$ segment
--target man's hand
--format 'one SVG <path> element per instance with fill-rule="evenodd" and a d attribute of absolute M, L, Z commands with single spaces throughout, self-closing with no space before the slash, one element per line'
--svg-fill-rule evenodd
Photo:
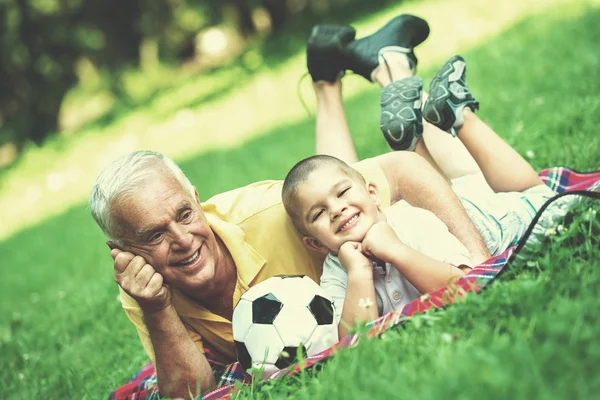
<path fill-rule="evenodd" d="M 114 272 L 115 280 L 126 293 L 136 300 L 144 312 L 151 312 L 160 311 L 171 305 L 171 296 L 170 289 L 164 284 L 162 275 L 156 272 L 152 266 L 146 262 L 144 258 L 115 248 L 111 250 L 111 255 L 114 260 Z"/>
<path fill-rule="evenodd" d="M 372 263 L 362 252 L 361 244 L 357 242 L 349 242 L 351 241 L 343 243 L 338 253 L 338 257 L 343 267 L 347 270 L 349 274 L 367 274 L 366 276 L 372 275 L 373 271 Z"/>
<path fill-rule="evenodd" d="M 391 263 L 398 251 L 399 247 L 405 245 L 398 237 L 393 229 L 387 222 L 382 221 L 376 223 L 370 228 L 362 242 L 362 250 L 364 254 L 370 257 L 374 257 L 382 261 Z"/>

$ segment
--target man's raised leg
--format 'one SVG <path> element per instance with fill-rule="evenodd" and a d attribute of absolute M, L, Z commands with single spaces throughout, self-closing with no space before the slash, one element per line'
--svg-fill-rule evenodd
<path fill-rule="evenodd" d="M 317 102 L 316 121 L 316 154 L 324 154 L 334 156 L 350 164 L 358 162 L 358 158 L 348 124 L 342 101 L 342 85 L 340 79 L 332 83 L 323 81 L 317 82 L 313 82 L 313 86 L 315 93 Z"/>
<path fill-rule="evenodd" d="M 344 74 L 346 58 L 344 48 L 356 37 L 354 28 L 344 25 L 318 25 L 313 28 L 307 44 L 307 66 L 312 79 L 317 104 L 316 119 L 316 154 L 324 154 L 334 156 L 350 164 L 357 162 L 358 158 L 348 125 L 342 101 L 342 86 L 341 79 Z"/>

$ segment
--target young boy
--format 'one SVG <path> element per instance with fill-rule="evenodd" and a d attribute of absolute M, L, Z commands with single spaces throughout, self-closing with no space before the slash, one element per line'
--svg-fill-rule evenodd
<path fill-rule="evenodd" d="M 316 155 L 300 162 L 288 173 L 283 188 L 283 199 L 284 205 L 296 227 L 303 235 L 303 241 L 308 248 L 328 255 L 324 263 L 321 284 L 331 297 L 335 305 L 340 337 L 345 336 L 355 321 L 369 321 L 394 309 L 401 307 L 420 295 L 444 286 L 453 278 L 461 276 L 471 265 L 468 251 L 447 229 L 445 225 L 431 212 L 410 206 L 404 201 L 395 204 L 385 210 L 381 210 L 377 187 L 374 183 L 365 181 L 362 175 L 339 159 L 324 155 Z M 358 306 L 366 301 L 367 307 Z"/>
<path fill-rule="evenodd" d="M 327 254 L 321 284 L 332 296 L 337 310 L 340 336 L 344 336 L 355 321 L 368 321 L 404 305 L 420 295 L 446 285 L 450 280 L 469 271 L 470 261 L 464 248 L 434 215 L 401 202 L 384 211 L 379 209 L 377 187 L 344 163 L 327 156 L 316 156 L 299 162 L 286 177 L 282 193 L 284 205 L 298 230 L 304 235 L 304 242 L 311 249 Z M 466 86 L 466 66 L 462 57 L 456 56 L 448 61 L 435 76 L 430 87 L 431 96 L 424 104 L 425 132 L 452 128 L 481 170 L 475 171 L 461 167 L 447 174 L 470 216 L 480 231 L 492 253 L 497 254 L 518 240 L 541 205 L 554 194 L 539 178 L 533 169 L 522 157 L 473 114 L 478 105 Z M 382 92 L 382 129 L 391 147 L 394 142 L 407 144 L 406 150 L 414 149 L 435 163 L 421 137 L 421 78 L 410 77 L 388 84 Z M 405 118 L 407 108 L 417 118 Z M 437 159 L 444 159 L 439 153 Z"/>

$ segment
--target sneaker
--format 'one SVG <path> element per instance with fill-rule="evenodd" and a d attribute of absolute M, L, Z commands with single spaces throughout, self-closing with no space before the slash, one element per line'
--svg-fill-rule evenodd
<path fill-rule="evenodd" d="M 372 81 L 372 74 L 379 64 L 379 50 L 385 47 L 393 48 L 397 51 L 406 54 L 409 66 L 414 73 L 417 63 L 417 59 L 412 49 L 423 42 L 429 36 L 429 27 L 426 21 L 415 16 L 405 14 L 396 17 L 391 20 L 383 27 L 374 33 L 368 36 L 352 42 L 347 46 L 348 56 L 346 68 L 362 76 L 367 80 Z"/>
<path fill-rule="evenodd" d="M 421 109 L 422 79 L 419 77 L 410 77 L 396 81 L 387 86 L 382 90 L 380 102 L 381 108 L 380 127 L 389 146 L 394 150 L 414 150 L 418 140 L 422 135 L 423 129 Z"/>
<path fill-rule="evenodd" d="M 309 72 L 314 82 L 323 81 L 334 82 L 344 74 L 345 70 L 344 66 L 346 58 L 344 54 L 345 48 L 355 37 L 356 32 L 353 27 L 342 25 L 318 25 L 313 28 L 307 44 L 307 64 Z"/>
<path fill-rule="evenodd" d="M 466 63 L 461 56 L 455 55 L 446 62 L 436 74 L 430 84 L 429 91 L 429 98 L 427 99 L 423 108 L 423 115 L 426 120 L 432 124 L 445 131 L 449 131 L 453 136 L 457 135 L 457 129 L 461 127 L 464 122 L 463 111 L 465 106 L 470 108 L 473 111 L 479 109 L 479 104 L 472 95 L 467 87 L 466 78 Z"/>

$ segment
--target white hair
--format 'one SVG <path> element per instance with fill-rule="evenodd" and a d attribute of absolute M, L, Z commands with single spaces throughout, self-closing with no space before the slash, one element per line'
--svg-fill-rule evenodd
<path fill-rule="evenodd" d="M 159 171 L 170 173 L 194 197 L 195 189 L 189 180 L 175 162 L 160 152 L 150 151 L 136 151 L 114 161 L 105 167 L 98 177 L 92 189 L 89 204 L 92 216 L 109 240 L 121 245 L 118 235 L 118 227 L 114 223 L 112 213 L 112 205 L 115 200 L 124 195 L 133 191 L 143 180 Z"/>

